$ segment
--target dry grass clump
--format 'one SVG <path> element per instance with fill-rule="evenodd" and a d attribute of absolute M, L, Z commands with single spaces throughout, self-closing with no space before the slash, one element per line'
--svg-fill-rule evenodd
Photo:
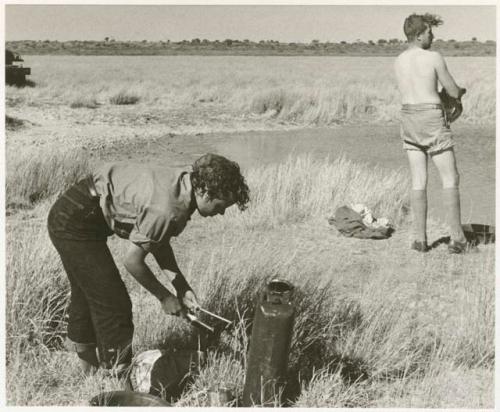
<path fill-rule="evenodd" d="M 314 372 L 312 378 L 307 382 L 302 382 L 302 389 L 300 395 L 294 404 L 295 407 L 316 408 L 335 408 L 358 407 L 367 407 L 369 394 L 367 386 L 360 382 L 346 383 L 342 376 L 340 368 L 333 372 L 326 368 Z"/>
<path fill-rule="evenodd" d="M 382 91 L 377 85 L 352 81 L 345 84 L 324 84 L 311 87 L 283 87 L 271 89 L 255 90 L 252 94 L 248 93 L 247 99 L 242 100 L 242 110 L 274 117 L 282 121 L 291 121 L 298 124 L 315 125 L 328 125 L 340 123 L 358 119 L 371 120 L 383 119 L 384 113 L 378 103 L 382 100 L 387 104 L 392 106 L 397 96 L 392 87 Z"/>
<path fill-rule="evenodd" d="M 6 130 L 13 131 L 21 129 L 24 125 L 25 123 L 23 120 L 13 117 L 6 115 L 5 116 L 5 124 Z"/>
<path fill-rule="evenodd" d="M 109 100 L 111 104 L 118 105 L 131 105 L 135 104 L 140 101 L 140 96 L 137 94 L 133 92 L 128 91 L 124 89 L 109 97 Z"/>
<path fill-rule="evenodd" d="M 17 349 L 40 348 L 59 347 L 61 342 L 60 337 L 63 333 L 65 326 L 65 313 L 69 295 L 69 285 L 65 274 L 61 270 L 59 259 L 57 253 L 50 243 L 44 222 L 29 224 L 21 222 L 8 223 L 7 232 L 16 234 L 8 237 L 6 256 L 7 277 L 6 282 L 7 297 L 6 314 L 7 356 L 8 360 L 12 360 L 12 353 Z"/>
<path fill-rule="evenodd" d="M 9 158 L 7 162 L 6 185 L 6 200 L 7 206 L 24 205 L 30 205 L 62 192 L 78 180 L 90 172 L 90 158 L 85 150 L 70 150 L 51 147 L 43 150 L 26 151 L 14 158 Z"/>
<path fill-rule="evenodd" d="M 95 96 L 78 96 L 70 103 L 70 107 L 73 108 L 87 108 L 94 109 L 100 106 Z"/>
<path fill-rule="evenodd" d="M 5 101 L 5 106 L 8 107 L 16 107 L 21 106 L 25 102 L 25 98 L 22 94 L 13 92 L 15 93 L 9 94 L 11 93 L 6 92 Z"/>

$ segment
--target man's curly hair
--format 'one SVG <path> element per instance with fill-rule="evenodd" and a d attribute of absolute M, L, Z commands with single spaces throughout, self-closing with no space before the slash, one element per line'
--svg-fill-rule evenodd
<path fill-rule="evenodd" d="M 412 41 L 416 38 L 426 30 L 427 26 L 431 27 L 436 26 L 443 24 L 443 21 L 440 16 L 427 13 L 420 15 L 414 13 L 405 19 L 403 29 L 408 41 Z"/>
<path fill-rule="evenodd" d="M 238 206 L 239 210 L 245 210 L 249 201 L 249 189 L 244 178 L 241 174 L 239 165 L 235 162 L 231 161 L 224 157 L 219 155 L 208 153 L 196 160 L 193 165 L 193 170 L 191 174 L 191 181 L 193 190 L 198 191 L 202 194 L 207 193 L 210 200 L 215 198 L 220 199 L 226 199 L 233 198 Z"/>

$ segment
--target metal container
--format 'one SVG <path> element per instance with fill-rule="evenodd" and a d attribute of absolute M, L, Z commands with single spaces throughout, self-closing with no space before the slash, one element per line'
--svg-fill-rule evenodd
<path fill-rule="evenodd" d="M 254 405 L 271 406 L 281 403 L 280 396 L 285 383 L 283 379 L 286 373 L 289 352 L 293 328 L 294 310 L 290 301 L 294 287 L 287 281 L 276 279 L 269 282 L 260 296 L 260 300 L 255 312 L 247 364 L 247 370 L 243 395 L 243 406 L 246 407 Z"/>
<path fill-rule="evenodd" d="M 144 393 L 128 391 L 111 391 L 101 393 L 90 400 L 90 406 L 164 406 L 172 406 L 168 402 L 158 397 Z"/>

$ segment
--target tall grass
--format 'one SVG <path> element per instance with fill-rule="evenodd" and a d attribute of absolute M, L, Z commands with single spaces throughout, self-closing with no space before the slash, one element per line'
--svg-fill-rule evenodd
<path fill-rule="evenodd" d="M 51 245 L 44 223 L 36 222 L 32 224 L 23 224 L 15 223 L 7 226 L 7 238 L 6 263 L 8 276 L 6 282 L 7 297 L 6 324 L 7 348 L 8 360 L 12 359 L 12 352 L 21 349 L 51 347 L 60 347 L 61 342 L 60 338 L 63 333 L 65 325 L 65 313 L 69 295 L 69 286 L 66 276 L 61 270 L 56 251 Z"/>
<path fill-rule="evenodd" d="M 252 193 L 252 205 L 246 213 L 213 219 L 194 218 L 183 236 L 173 242 L 180 264 L 204 307 L 234 321 L 233 326 L 200 343 L 209 350 L 209 360 L 178 402 L 178 406 L 207 406 L 207 391 L 216 382 L 234 386 L 237 395 L 242 392 L 250 328 L 258 292 L 269 279 L 277 277 L 288 280 L 296 286 L 293 301 L 296 315 L 287 377 L 289 385 L 284 394 L 296 406 L 332 407 L 424 405 L 475 407 L 491 406 L 492 396 L 484 392 L 482 382 L 489 382 L 494 364 L 494 276 L 494 249 L 486 247 L 481 254 L 451 257 L 435 251 L 424 257 L 411 254 L 404 243 L 405 180 L 392 173 L 355 164 L 345 159 L 314 161 L 306 156 L 248 171 L 248 180 Z M 59 350 L 64 333 L 68 285 L 56 253 L 49 243 L 44 222 L 11 219 L 7 226 L 7 388 L 9 404 L 57 405 L 82 404 L 104 389 L 119 389 L 121 383 L 101 375 L 83 381 L 78 374 L 74 357 Z M 156 300 L 123 272 L 123 276 L 134 305 L 134 351 L 161 347 L 198 347 L 198 337 L 194 329 L 181 320 L 163 315 Z M 327 224 L 317 225 L 317 220 L 333 206 L 360 201 L 360 195 L 377 212 L 398 221 L 395 237 L 384 243 L 341 238 Z M 475 390 L 478 395 L 454 402 L 431 387 L 435 382 L 480 369 L 485 374 Z M 126 249 L 126 243 L 114 238 L 108 243 L 118 262 Z"/>
<path fill-rule="evenodd" d="M 269 225 L 302 221 L 307 218 L 316 217 L 326 217 L 332 215 L 337 208 L 344 205 L 350 206 L 359 203 L 367 205 L 373 212 L 375 216 L 388 218 L 394 223 L 399 224 L 406 217 L 408 200 L 407 195 L 408 179 L 407 175 L 398 170 L 389 170 L 360 163 L 355 163 L 343 156 L 332 160 L 328 159 L 316 160 L 309 154 L 295 157 L 290 156 L 284 163 L 273 164 L 250 170 L 246 176 L 251 187 L 252 202 L 247 212 L 242 214 L 229 210 L 227 215 L 249 226 L 262 225 Z"/>
<path fill-rule="evenodd" d="M 324 126 L 347 122 L 385 122 L 397 120 L 400 102 L 392 67 L 393 58 L 375 57 L 274 57 L 158 56 L 154 57 L 108 56 L 28 56 L 25 62 L 32 67 L 32 78 L 36 80 L 37 87 L 20 89 L 8 88 L 6 102 L 7 108 L 26 104 L 40 107 L 71 104 L 80 96 L 90 94 L 100 102 L 115 104 L 135 104 L 140 100 L 144 111 L 156 110 L 162 113 L 166 110 L 196 111 L 198 117 L 206 110 L 237 119 L 252 117 L 301 126 Z M 446 59 L 450 70 L 459 84 L 468 89 L 464 99 L 464 112 L 458 122 L 489 124 L 495 122 L 495 59 L 484 57 L 451 58 Z M 103 105 L 99 110 L 113 110 Z"/>
<path fill-rule="evenodd" d="M 88 153 L 84 150 L 73 150 L 65 148 L 57 148 L 52 146 L 41 150 L 28 150 L 9 157 L 7 161 L 6 180 L 6 199 L 7 207 L 14 207 L 22 205 L 30 205 L 53 196 L 62 192 L 75 182 L 89 173 L 91 162 Z"/>

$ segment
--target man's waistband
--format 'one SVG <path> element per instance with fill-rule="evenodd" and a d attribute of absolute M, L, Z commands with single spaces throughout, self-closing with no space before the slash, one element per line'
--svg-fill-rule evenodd
<path fill-rule="evenodd" d="M 437 109 L 442 110 L 443 108 L 441 104 L 431 103 L 419 103 L 417 104 L 403 104 L 401 108 L 402 110 L 409 111 L 432 110 Z"/>

